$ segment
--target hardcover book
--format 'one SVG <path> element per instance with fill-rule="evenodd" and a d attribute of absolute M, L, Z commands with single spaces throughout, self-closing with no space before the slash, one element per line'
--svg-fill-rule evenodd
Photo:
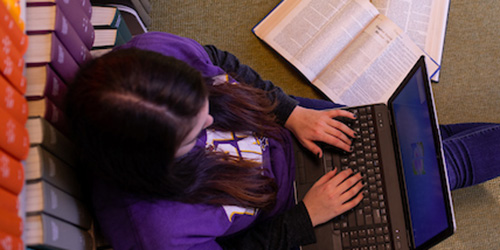
<path fill-rule="evenodd" d="M 73 26 L 79 25 L 79 23 L 70 23 L 63 13 L 57 5 L 53 5 L 51 6 L 31 6 L 27 8 L 27 30 L 28 34 L 40 34 L 54 32 L 78 64 L 82 65 L 86 60 L 90 59 L 90 53 L 86 44 L 82 41 L 81 36 L 85 36 L 85 34 L 78 35 Z"/>
<path fill-rule="evenodd" d="M 53 216 L 86 230 L 90 229 L 92 221 L 92 217 L 82 202 L 47 182 L 40 180 L 41 181 L 27 183 L 26 188 L 26 213 L 29 215 L 43 213 Z"/>
<path fill-rule="evenodd" d="M 28 101 L 29 113 L 29 117 L 41 117 L 50 123 L 59 131 L 66 135 L 69 135 L 69 128 L 67 123 L 66 116 L 62 110 L 53 103 L 50 99 L 46 98 L 41 99 Z"/>
<path fill-rule="evenodd" d="M 0 75 L 0 96 L 2 99 L 0 102 L 0 108 L 2 108 L 13 116 L 18 121 L 23 124 L 27 121 L 28 109 L 27 102 L 23 95 L 22 95 L 11 85 L 8 82 L 4 77 Z"/>
<path fill-rule="evenodd" d="M 22 160 L 26 159 L 29 149 L 29 138 L 28 133 L 23 123 L 18 122 L 16 119 L 2 108 L 0 108 L 0 148 L 11 155 L 18 160 Z"/>
<path fill-rule="evenodd" d="M 252 29 L 255 35 L 275 50 L 297 69 L 315 86 L 333 101 L 352 106 L 370 103 L 387 102 L 389 96 L 397 87 L 420 57 L 426 53 L 414 43 L 402 29 L 388 18 L 380 13 L 369 1 L 361 0 L 340 1 L 336 2 L 321 0 L 284 0 L 266 17 Z M 426 61 L 430 75 L 434 75 L 440 67 L 427 55 Z"/>
<path fill-rule="evenodd" d="M 27 182 L 38 181 L 42 179 L 66 192 L 71 195 L 79 199 L 83 198 L 81 187 L 74 167 L 66 163 L 39 145 L 30 148 L 28 156 L 25 162 L 25 178 Z"/>
<path fill-rule="evenodd" d="M 27 89 L 25 95 L 28 100 L 37 100 L 41 99 L 46 98 L 50 99 L 57 107 L 64 107 L 64 98 L 67 92 L 67 87 L 57 74 L 54 72 L 49 64 L 43 64 L 36 66 L 30 66 L 26 67 L 26 78 L 29 84 L 28 83 Z"/>
<path fill-rule="evenodd" d="M 146 33 L 147 32 L 147 28 L 146 26 L 139 16 L 139 14 L 134 9 L 124 5 L 116 4 L 112 4 L 109 6 L 113 6 L 115 7 L 119 10 L 122 17 L 130 31 L 133 37 L 134 36 L 140 34 Z"/>
<path fill-rule="evenodd" d="M 36 1 L 28 0 L 27 3 L 28 9 L 32 6 L 58 6 L 68 20 L 73 26 L 74 29 L 88 49 L 91 49 L 93 43 L 94 37 L 94 31 L 92 26 L 90 22 L 90 18 L 87 12 L 88 5 L 82 5 L 82 0 L 48 0 L 42 1 L 38 0 Z"/>
<path fill-rule="evenodd" d="M 51 66 L 66 83 L 71 82 L 74 76 L 80 67 L 65 47 L 53 32 L 51 33 L 43 34 L 29 35 L 31 45 L 29 46 L 25 57 L 27 66 L 34 66 L 49 63 Z"/>
<path fill-rule="evenodd" d="M 23 166 L 20 160 L 16 159 L 11 156 L 4 150 L 0 149 L 0 187 L 16 195 L 20 194 L 24 185 L 24 178 L 25 174 Z"/>
<path fill-rule="evenodd" d="M 91 0 L 92 5 L 93 4 L 108 5 L 116 5 L 114 4 L 122 5 L 126 6 L 135 10 L 142 21 L 146 27 L 147 27 L 151 26 L 152 20 L 148 13 L 144 7 L 140 0 Z"/>
<path fill-rule="evenodd" d="M 62 220 L 56 218 L 42 213 L 42 214 L 31 215 L 27 216 L 26 220 L 25 241 L 27 246 L 38 248 L 51 249 L 91 250 L 93 250 L 94 245 L 91 236 L 88 232 Z"/>
<path fill-rule="evenodd" d="M 24 244 L 21 238 L 19 237 L 14 236 L 0 231 L 0 241 L 2 245 L 3 249 L 14 250 L 24 250 Z"/>
<path fill-rule="evenodd" d="M 0 45 L 0 70 L 1 74 L 20 94 L 24 94 L 26 87 L 26 80 L 23 75 L 24 65 L 24 61 L 23 56 L 17 49 L 14 45 L 14 42 L 10 38 L 9 34 L 0 28 L 0 37 L 2 37 L 2 42 Z"/>

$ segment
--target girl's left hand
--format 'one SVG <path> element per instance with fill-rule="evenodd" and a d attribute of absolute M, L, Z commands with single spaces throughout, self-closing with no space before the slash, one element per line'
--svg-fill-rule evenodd
<path fill-rule="evenodd" d="M 351 138 L 356 137 L 355 132 L 346 125 L 339 121 L 334 119 L 336 117 L 344 117 L 352 119 L 356 119 L 355 115 L 348 111 L 336 109 L 324 110 L 317 110 L 309 109 L 297 106 L 292 112 L 285 124 L 285 127 L 293 133 L 303 146 L 319 157 L 322 157 L 323 153 L 321 149 L 314 141 L 320 141 L 331 145 L 348 152 L 352 152 L 351 145 Z"/>

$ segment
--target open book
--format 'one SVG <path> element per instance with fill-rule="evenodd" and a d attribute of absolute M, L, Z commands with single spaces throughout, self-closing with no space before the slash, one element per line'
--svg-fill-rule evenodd
<path fill-rule="evenodd" d="M 372 4 L 383 14 L 389 18 L 404 30 L 412 40 L 440 65 L 442 61 L 442 57 L 448 17 L 450 4 L 450 0 L 412 0 L 408 1 L 404 0 L 371 0 Z M 439 80 L 439 70 L 431 79 L 437 83 Z"/>
<path fill-rule="evenodd" d="M 385 103 L 421 55 L 425 55 L 424 51 L 413 42 L 401 28 L 384 15 L 380 14 L 376 7 L 367 0 L 284 0 L 259 23 L 254 27 L 253 32 L 294 66 L 314 85 L 333 101 L 351 106 L 381 102 Z M 434 61 L 427 56 L 426 63 L 431 76 L 436 73 L 439 67 Z"/>

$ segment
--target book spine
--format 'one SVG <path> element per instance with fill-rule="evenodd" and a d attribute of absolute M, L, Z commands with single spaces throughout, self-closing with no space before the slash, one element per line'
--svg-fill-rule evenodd
<path fill-rule="evenodd" d="M 90 0 L 80 0 L 80 4 L 88 18 L 91 18 L 92 14 L 92 6 L 90 2 Z"/>
<path fill-rule="evenodd" d="M 117 11 L 119 19 L 118 18 L 117 25 L 118 33 L 121 35 L 125 42 L 125 43 L 131 40 L 132 39 L 132 35 L 126 23 L 121 15 L 120 11 Z"/>
<path fill-rule="evenodd" d="M 34 118 L 29 118 L 26 124 L 27 129 L 29 133 L 30 138 L 39 138 L 41 141 L 36 141 L 32 140 L 30 145 L 35 146 L 39 144 L 52 153 L 58 157 L 66 163 L 70 165 L 75 165 L 76 159 L 76 150 L 74 145 L 66 136 L 56 129 L 48 122 L 44 119 L 40 117 Z"/>
<path fill-rule="evenodd" d="M 89 233 L 61 220 L 45 214 L 41 214 L 39 215 L 27 216 L 26 229 L 26 243 L 28 246 L 39 247 L 54 249 L 92 250 L 94 245 L 91 237 Z M 43 239 L 39 239 L 41 235 Z"/>
<path fill-rule="evenodd" d="M 0 149 L 0 186 L 3 188 L 16 195 L 20 194 L 24 184 L 24 169 L 22 163 L 8 154 L 4 150 Z"/>
<path fill-rule="evenodd" d="M 19 29 L 24 30 L 25 26 L 24 20 L 20 17 L 21 15 L 21 7 L 18 1 L 12 0 L 2 0 L 1 3 L 1 5 L 5 6 L 6 9 L 10 15 L 11 15 Z"/>
<path fill-rule="evenodd" d="M 41 34 L 50 32 L 54 31 L 59 39 L 64 45 L 75 61 L 79 64 L 83 64 L 86 60 L 90 58 L 90 53 L 88 49 L 81 39 L 79 34 L 75 31 L 74 26 L 76 24 L 71 24 L 57 5 L 52 6 L 31 6 L 27 8 L 28 23 L 27 28 L 27 34 Z M 36 17 L 35 13 L 39 13 L 45 10 L 48 16 L 52 11 L 53 13 L 55 8 L 55 24 L 52 30 L 36 30 L 29 24 L 36 21 Z"/>
<path fill-rule="evenodd" d="M 90 214 L 82 203 L 73 197 L 48 183 L 42 180 L 34 183 L 27 184 L 26 191 L 26 210 L 27 214 L 35 214 L 43 212 L 80 227 L 87 230 L 90 229 L 92 219 Z"/>
<path fill-rule="evenodd" d="M 0 209 L 0 231 L 14 236 L 17 237 L 21 237 L 23 230 L 23 222 L 22 220 L 17 213 L 18 212 L 12 212 L 2 209 Z"/>
<path fill-rule="evenodd" d="M 19 92 L 12 87 L 4 77 L 0 75 L 0 96 L 2 99 L 0 102 L 0 107 L 12 115 L 18 121 L 23 124 L 27 121 L 28 109 L 26 98 L 22 96 Z"/>
<path fill-rule="evenodd" d="M 57 107 L 62 108 L 64 105 L 64 98 L 67 92 L 67 86 L 53 70 L 49 64 L 46 64 L 38 66 L 28 66 L 26 72 L 26 76 L 28 83 L 27 89 L 25 97 L 29 100 L 37 100 L 41 99 L 45 97 L 51 100 Z M 33 83 L 43 81 L 43 92 L 39 94 L 41 92 L 36 90 L 37 86 Z M 45 73 L 43 79 L 38 78 L 34 71 L 41 70 L 42 68 Z"/>
<path fill-rule="evenodd" d="M 9 35 L 2 30 L 4 29 L 0 29 L 1 44 L 0 45 L 0 69 L 2 74 L 3 74 L 13 87 L 15 87 L 20 94 L 24 94 L 26 90 L 26 80 L 23 75 L 24 63 L 23 55 L 18 52 L 14 45 L 14 42 L 11 40 Z"/>
<path fill-rule="evenodd" d="M 1 187 L 0 188 L 0 210 L 8 211 L 13 213 L 17 213 L 19 209 L 19 201 L 17 196 L 16 195 Z"/>
<path fill-rule="evenodd" d="M 5 5 L 0 4 L 0 20 L 2 20 L 0 27 L 4 32 L 8 34 L 16 47 L 21 54 L 23 54 L 26 52 L 28 44 L 28 38 L 21 28 L 17 25 L 15 20 L 10 14 L 7 9 Z"/>
<path fill-rule="evenodd" d="M 69 135 L 69 128 L 67 122 L 66 117 L 63 111 L 57 107 L 54 103 L 47 98 L 44 98 L 39 100 L 32 100 L 28 101 L 29 111 L 29 117 L 35 117 L 39 116 L 43 118 L 50 123 L 59 131 L 66 135 Z M 44 106 L 44 113 L 38 113 L 36 109 L 41 110 L 37 106 Z"/>
<path fill-rule="evenodd" d="M 30 183 L 42 179 L 66 192 L 74 197 L 80 199 L 83 197 L 82 193 L 81 184 L 80 186 L 75 170 L 71 167 L 75 167 L 67 164 L 51 153 L 47 151 L 42 147 L 38 146 L 30 147 L 28 158 L 26 159 L 25 176 L 26 181 Z"/>
<path fill-rule="evenodd" d="M 17 120 L 2 108 L 0 108 L 0 148 L 1 148 L 19 160 L 23 160 L 26 159 L 29 149 L 29 139 L 27 131 L 23 124 L 18 122 Z"/>
<path fill-rule="evenodd" d="M 0 241 L 2 249 L 9 250 L 24 250 L 24 245 L 22 239 L 19 237 L 14 236 L 1 231 L 0 232 Z"/>

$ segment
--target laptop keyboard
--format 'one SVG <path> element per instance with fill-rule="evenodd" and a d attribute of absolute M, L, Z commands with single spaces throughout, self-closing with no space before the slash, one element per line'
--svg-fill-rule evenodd
<path fill-rule="evenodd" d="M 334 232 L 340 233 L 343 249 L 362 250 L 392 250 L 390 230 L 388 222 L 383 180 L 380 166 L 378 145 L 376 135 L 376 117 L 371 107 L 364 107 L 357 109 L 348 109 L 357 115 L 358 119 L 353 121 L 342 121 L 356 131 L 359 136 L 353 140 L 354 149 L 352 153 L 346 153 L 341 156 L 340 162 L 342 171 L 350 167 L 354 172 L 362 172 L 366 187 L 363 191 L 363 199 L 358 206 L 338 217 L 333 220 L 333 226 Z"/>

